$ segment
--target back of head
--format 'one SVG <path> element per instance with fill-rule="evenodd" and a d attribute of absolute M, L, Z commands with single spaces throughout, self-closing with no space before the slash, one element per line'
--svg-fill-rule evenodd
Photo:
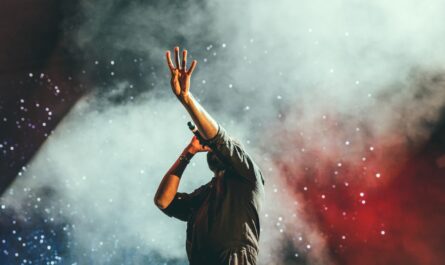
<path fill-rule="evenodd" d="M 207 154 L 207 162 L 210 170 L 214 172 L 215 173 L 217 172 L 228 168 L 228 165 L 225 164 L 222 158 L 218 157 L 217 153 L 214 151 L 209 151 Z M 235 145 L 240 147 L 243 148 L 243 145 L 237 139 L 231 138 L 231 142 Z"/>

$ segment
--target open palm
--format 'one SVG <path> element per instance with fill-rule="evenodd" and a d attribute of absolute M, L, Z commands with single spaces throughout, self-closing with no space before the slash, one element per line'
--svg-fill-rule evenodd
<path fill-rule="evenodd" d="M 173 93 L 177 96 L 179 100 L 183 101 L 189 96 L 190 80 L 192 74 L 196 66 L 197 62 L 195 59 L 192 63 L 187 71 L 187 50 L 183 50 L 182 55 L 182 62 L 180 62 L 179 47 L 175 47 L 174 52 L 176 68 L 172 63 L 170 51 L 167 51 L 166 54 L 167 63 L 171 72 L 171 86 Z"/>

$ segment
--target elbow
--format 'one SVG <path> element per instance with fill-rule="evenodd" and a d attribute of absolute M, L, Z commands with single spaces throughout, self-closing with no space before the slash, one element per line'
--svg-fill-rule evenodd
<path fill-rule="evenodd" d="M 168 204 L 164 203 L 166 202 L 160 198 L 156 197 L 154 199 L 154 203 L 159 209 L 163 209 L 167 208 Z"/>

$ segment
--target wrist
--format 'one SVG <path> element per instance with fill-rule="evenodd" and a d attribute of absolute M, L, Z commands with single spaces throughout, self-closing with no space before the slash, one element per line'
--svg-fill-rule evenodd
<path fill-rule="evenodd" d="M 187 164 L 190 162 L 190 158 L 188 156 L 184 155 L 180 155 L 179 157 L 179 161 Z"/>
<path fill-rule="evenodd" d="M 179 157 L 179 161 L 184 162 L 187 164 L 189 163 L 194 155 L 194 153 L 190 151 L 187 148 L 185 149 L 184 150 Z"/>
<path fill-rule="evenodd" d="M 184 150 L 181 155 L 186 156 L 186 157 L 191 159 L 197 152 L 196 151 L 192 146 L 187 146 Z"/>
<path fill-rule="evenodd" d="M 188 106 L 192 100 L 192 98 L 193 98 L 191 93 L 190 92 L 188 93 L 182 97 L 179 98 L 180 102 L 185 106 Z"/>

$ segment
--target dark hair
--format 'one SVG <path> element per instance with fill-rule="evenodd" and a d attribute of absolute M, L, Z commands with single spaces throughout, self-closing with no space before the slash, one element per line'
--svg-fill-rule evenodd
<path fill-rule="evenodd" d="M 217 171 L 227 169 L 228 167 L 223 158 L 219 157 L 217 153 L 214 151 L 210 151 L 208 152 L 207 153 L 207 163 L 209 167 L 210 170 L 214 172 Z M 231 143 L 235 144 L 234 145 L 238 146 L 243 149 L 244 148 L 243 146 L 237 139 L 231 138 Z"/>
<path fill-rule="evenodd" d="M 217 153 L 213 151 L 209 151 L 208 153 L 207 151 L 207 163 L 209 167 L 210 170 L 213 171 L 213 172 L 222 170 L 226 168 L 226 166 L 222 160 L 218 157 Z"/>

